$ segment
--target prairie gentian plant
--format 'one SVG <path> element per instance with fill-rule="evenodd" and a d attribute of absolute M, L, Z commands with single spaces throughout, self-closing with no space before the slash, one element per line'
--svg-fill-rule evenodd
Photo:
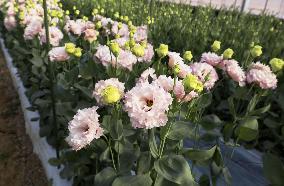
<path fill-rule="evenodd" d="M 71 10 L 64 11 L 59 1 L 47 1 L 48 13 L 49 43 L 47 42 L 42 1 L 2 1 L 5 27 L 8 31 L 16 31 L 22 34 L 21 42 L 32 49 L 32 53 L 26 52 L 31 58 L 25 65 L 32 72 L 28 73 L 32 105 L 41 112 L 41 135 L 46 137 L 50 144 L 55 144 L 60 150 L 60 156 L 50 161 L 54 165 L 64 164 L 61 177 L 73 178 L 74 184 L 117 185 L 196 185 L 209 178 L 208 174 L 199 179 L 191 173 L 195 166 L 206 165 L 210 168 L 212 176 L 216 177 L 221 174 L 228 176 L 225 160 L 228 156 L 221 151 L 220 142 L 233 146 L 230 156 L 233 157 L 235 147 L 241 141 L 252 141 L 258 136 L 258 117 L 269 109 L 269 105 L 258 109 L 260 100 L 278 86 L 276 76 L 266 64 L 252 61 L 262 54 L 261 46 L 255 46 L 247 52 L 250 56 L 244 66 L 240 66 L 239 62 L 233 59 L 234 50 L 227 48 L 222 55 L 216 53 L 221 50 L 221 42 L 216 41 L 211 45 L 212 51 L 203 52 L 200 60 L 194 62 L 192 54 L 188 49 L 181 58 L 179 53 L 170 50 L 170 45 L 161 44 L 155 50 L 147 36 L 148 29 L 147 25 L 137 26 L 133 25 L 129 18 L 116 13 L 117 20 L 105 17 L 103 8 L 94 9 L 91 17 L 86 17 L 75 7 Z M 211 103 L 215 89 L 227 82 L 231 83 L 231 92 L 226 93 L 229 116 L 225 123 L 215 113 L 206 113 L 206 109 Z M 52 85 L 56 97 L 53 101 L 58 127 L 52 128 L 50 110 L 49 88 L 45 83 L 50 80 L 46 74 L 46 63 L 49 59 L 54 65 L 54 71 L 50 72 L 56 80 Z M 273 59 L 270 63 L 275 72 L 283 68 L 283 61 Z M 42 50 L 45 44 L 53 47 L 48 51 Z M 205 140 L 204 132 L 213 134 Z M 208 146 L 202 146 L 201 141 L 210 142 Z M 36 81 L 40 86 L 35 86 Z"/>

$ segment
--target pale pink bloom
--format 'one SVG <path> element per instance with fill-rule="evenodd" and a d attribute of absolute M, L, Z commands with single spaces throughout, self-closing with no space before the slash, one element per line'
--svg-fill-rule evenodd
<path fill-rule="evenodd" d="M 53 62 L 53 61 L 57 62 L 61 62 L 66 61 L 70 58 L 67 52 L 65 51 L 65 47 L 54 47 L 56 48 L 52 48 L 49 52 L 48 55 L 50 60 Z"/>
<path fill-rule="evenodd" d="M 147 40 L 147 31 L 148 33 L 147 27 L 148 26 L 145 25 L 137 27 L 137 29 L 134 35 L 134 38 L 136 42 L 138 42 L 142 41 Z"/>
<path fill-rule="evenodd" d="M 201 57 L 201 61 L 200 62 L 208 63 L 209 64 L 213 66 L 217 66 L 222 60 L 223 59 L 222 57 L 217 55 L 216 53 L 209 52 L 207 53 L 203 53 Z"/>
<path fill-rule="evenodd" d="M 194 92 L 196 91 L 192 91 L 190 92 L 184 96 L 183 101 L 184 102 L 188 102 L 192 100 L 197 97 L 198 97 L 198 93 Z"/>
<path fill-rule="evenodd" d="M 29 23 L 25 29 L 24 32 L 24 36 L 25 40 L 31 40 L 37 35 L 41 32 L 42 28 L 43 19 L 39 17 L 32 17 Z"/>
<path fill-rule="evenodd" d="M 216 71 L 213 66 L 206 63 L 194 63 L 191 65 L 192 73 L 192 74 L 196 75 L 199 79 L 201 81 L 204 83 L 204 87 L 209 90 L 214 86 L 216 81 L 219 79 Z"/>
<path fill-rule="evenodd" d="M 16 27 L 17 26 L 17 22 L 14 16 L 6 16 L 4 20 L 4 25 L 7 30 L 10 31 Z"/>
<path fill-rule="evenodd" d="M 132 54 L 132 52 L 125 50 L 123 50 L 121 49 L 117 58 L 117 65 L 120 67 L 125 68 L 131 71 L 133 66 L 137 61 L 137 60 L 136 56 Z M 116 64 L 116 59 L 114 57 L 115 62 L 113 63 Z"/>
<path fill-rule="evenodd" d="M 138 84 L 133 88 L 125 94 L 125 101 L 124 99 L 126 113 L 127 112 L 133 127 L 135 128 L 139 128 L 152 129 L 150 128 L 165 126 L 168 120 L 166 112 L 169 110 L 169 107 L 172 103 L 173 99 L 170 93 L 166 92 L 163 88 L 152 84 L 146 83 L 141 83 L 143 84 Z"/>
<path fill-rule="evenodd" d="M 184 78 L 190 73 L 191 73 L 192 70 L 191 70 L 190 66 L 186 65 L 183 60 L 183 59 L 180 55 L 179 53 L 173 52 L 169 52 L 168 54 L 169 58 L 169 62 L 168 63 L 169 67 L 173 68 L 177 65 L 179 66 L 180 70 L 179 74 L 178 72 L 178 77 L 183 78 Z"/>
<path fill-rule="evenodd" d="M 147 47 L 145 49 L 145 53 L 143 57 L 139 57 L 138 60 L 140 62 L 144 62 L 148 63 L 151 62 L 152 59 L 154 55 L 154 50 L 152 45 L 148 43 L 147 42 Z"/>
<path fill-rule="evenodd" d="M 238 82 L 239 86 L 244 86 L 246 83 L 246 77 L 245 73 L 237 61 L 232 59 L 233 60 L 224 60 L 223 62 L 225 70 L 230 77 L 236 82 Z"/>
<path fill-rule="evenodd" d="M 56 27 L 52 26 L 53 27 L 49 27 L 49 32 L 50 44 L 55 47 L 58 46 L 59 46 L 60 42 L 63 38 L 64 37 L 62 32 L 61 31 L 61 30 Z M 46 35 L 44 27 L 40 33 L 39 32 L 40 42 L 41 44 L 46 43 Z"/>
<path fill-rule="evenodd" d="M 174 79 L 170 77 L 168 77 L 164 75 L 161 75 L 152 83 L 163 88 L 165 91 L 169 92 L 174 90 L 174 94 L 179 101 L 181 101 L 185 95 L 185 92 L 184 87 L 181 81 L 180 80 L 176 80 L 176 84 L 174 86 Z"/>
<path fill-rule="evenodd" d="M 64 29 L 66 32 L 70 32 L 76 35 L 80 36 L 84 31 L 86 27 L 86 25 L 85 21 L 81 19 L 77 19 L 76 21 L 72 20 L 68 20 L 64 28 Z"/>
<path fill-rule="evenodd" d="M 275 74 L 271 71 L 270 67 L 259 62 L 257 62 L 251 64 L 247 73 L 247 74 L 246 78 L 248 83 L 254 83 L 261 87 L 263 89 L 275 89 L 277 86 L 277 78 Z"/>
<path fill-rule="evenodd" d="M 6 14 L 9 16 L 15 16 L 15 12 L 14 9 L 15 8 L 13 4 L 12 5 L 8 7 Z"/>
<path fill-rule="evenodd" d="M 157 78 L 156 73 L 155 75 L 155 70 L 153 68 L 149 68 L 147 69 L 141 74 L 139 80 L 138 78 L 137 84 L 146 83 L 150 83 L 149 78 L 151 78 L 151 80 L 156 80 Z"/>
<path fill-rule="evenodd" d="M 103 96 L 103 92 L 107 87 L 112 86 L 117 87 L 119 91 L 122 98 L 124 96 L 124 92 L 125 88 L 124 83 L 120 82 L 117 78 L 111 78 L 106 80 L 102 80 L 98 81 L 95 85 L 95 88 L 93 92 L 93 96 L 96 100 L 99 105 L 104 105 L 108 104 L 104 102 Z"/>
<path fill-rule="evenodd" d="M 85 29 L 95 29 L 95 26 L 93 22 L 89 21 L 88 20 L 85 24 Z"/>
<path fill-rule="evenodd" d="M 129 30 L 127 25 L 125 24 L 121 24 L 121 28 L 119 29 L 118 27 L 119 23 L 115 21 L 112 26 L 111 30 L 114 35 L 118 34 L 119 35 L 122 37 L 127 37 L 129 34 Z"/>
<path fill-rule="evenodd" d="M 101 45 L 97 47 L 97 50 L 94 56 L 95 61 L 101 63 L 103 66 L 108 67 L 109 65 L 113 65 L 113 64 L 115 61 L 115 57 L 111 52 L 108 46 L 104 45 Z"/>
<path fill-rule="evenodd" d="M 114 41 L 118 43 L 121 48 L 124 48 L 125 47 L 125 43 L 130 39 L 127 37 L 121 37 L 114 40 Z"/>
<path fill-rule="evenodd" d="M 84 39 L 91 43 L 96 40 L 97 40 L 97 35 L 98 37 L 99 32 L 93 29 L 87 29 L 84 31 L 85 37 L 84 35 Z"/>
<path fill-rule="evenodd" d="M 77 151 L 85 147 L 91 143 L 94 139 L 98 139 L 102 136 L 104 131 L 99 122 L 99 115 L 97 112 L 98 107 L 94 106 L 95 107 L 87 108 L 78 111 L 71 121 L 68 124 L 69 135 L 66 139 L 66 141 L 72 148 L 72 149 Z"/>

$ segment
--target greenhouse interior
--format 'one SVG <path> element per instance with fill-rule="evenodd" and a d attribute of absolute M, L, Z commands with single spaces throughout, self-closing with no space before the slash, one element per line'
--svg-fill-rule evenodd
<path fill-rule="evenodd" d="M 284 186 L 284 0 L 0 0 L 0 89 L 2 97 L 0 97 L 0 186 Z"/>

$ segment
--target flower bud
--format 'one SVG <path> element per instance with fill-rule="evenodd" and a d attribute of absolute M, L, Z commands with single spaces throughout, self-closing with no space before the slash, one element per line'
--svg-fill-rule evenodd
<path fill-rule="evenodd" d="M 119 55 L 120 49 L 119 44 L 116 42 L 111 42 L 110 45 L 110 49 L 113 54 L 117 57 Z"/>
<path fill-rule="evenodd" d="M 75 52 L 72 54 L 76 57 L 81 57 L 82 55 L 82 49 L 80 48 L 75 48 Z"/>
<path fill-rule="evenodd" d="M 203 90 L 203 85 L 201 81 L 199 81 L 197 76 L 190 74 L 189 75 L 188 74 L 184 80 L 183 79 L 183 84 L 186 91 L 191 91 L 202 92 Z"/>
<path fill-rule="evenodd" d="M 75 44 L 71 43 L 66 43 L 65 46 L 65 51 L 70 54 L 73 54 L 74 53 L 76 48 Z"/>
<path fill-rule="evenodd" d="M 133 54 L 137 57 L 141 57 L 144 56 L 145 52 L 145 51 L 144 47 L 139 44 L 136 44 L 132 49 Z"/>
<path fill-rule="evenodd" d="M 179 74 L 181 70 L 179 65 L 177 64 L 176 64 L 173 69 L 173 73 L 177 75 L 178 74 Z"/>
<path fill-rule="evenodd" d="M 168 53 L 169 52 L 168 49 L 168 45 L 162 44 L 161 43 L 158 49 L 156 49 L 156 51 L 157 53 L 160 58 L 161 58 L 165 57 Z"/>
<path fill-rule="evenodd" d="M 183 56 L 184 59 L 188 61 L 191 61 L 193 57 L 192 52 L 190 51 L 186 51 Z"/>
<path fill-rule="evenodd" d="M 259 57 L 262 53 L 262 47 L 258 45 L 255 45 L 250 51 L 251 55 L 254 57 Z"/>
<path fill-rule="evenodd" d="M 121 95 L 118 88 L 110 85 L 110 86 L 107 87 L 103 90 L 102 95 L 103 99 L 106 104 L 112 104 L 117 102 L 121 99 Z"/>
<path fill-rule="evenodd" d="M 273 72 L 277 72 L 283 70 L 284 68 L 284 61 L 282 59 L 276 58 L 274 58 L 269 61 L 271 62 L 269 62 L 272 68 Z"/>
<path fill-rule="evenodd" d="M 232 57 L 234 53 L 234 51 L 230 48 L 226 49 L 223 53 L 223 57 L 224 59 L 228 59 L 232 58 Z"/>
<path fill-rule="evenodd" d="M 220 50 L 221 46 L 221 42 L 216 40 L 215 40 L 211 46 L 211 48 L 213 52 L 218 52 L 216 51 Z"/>
<path fill-rule="evenodd" d="M 101 21 L 98 21 L 95 26 L 97 28 L 95 29 L 99 29 L 103 26 L 102 25 Z"/>

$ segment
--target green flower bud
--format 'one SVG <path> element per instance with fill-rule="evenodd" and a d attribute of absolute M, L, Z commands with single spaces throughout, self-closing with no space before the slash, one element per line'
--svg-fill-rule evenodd
<path fill-rule="evenodd" d="M 117 57 L 119 55 L 120 49 L 119 44 L 116 42 L 111 42 L 110 45 L 110 49 L 113 54 Z"/>
<path fill-rule="evenodd" d="M 144 56 L 145 52 L 145 51 L 144 47 L 139 44 L 136 44 L 132 49 L 133 54 L 137 57 L 141 57 Z"/>
<path fill-rule="evenodd" d="M 190 51 L 186 51 L 183 56 L 184 59 L 188 61 L 191 61 L 193 57 L 192 52 Z"/>
<path fill-rule="evenodd" d="M 255 45 L 250 51 L 251 55 L 254 57 L 259 57 L 262 53 L 262 47 L 258 45 Z"/>
<path fill-rule="evenodd" d="M 221 46 L 221 42 L 216 40 L 215 40 L 211 46 L 211 48 L 213 52 L 218 52 L 216 51 L 220 50 Z"/>
<path fill-rule="evenodd" d="M 73 54 L 75 52 L 76 46 L 75 44 L 71 43 L 66 43 L 65 46 L 65 51 L 70 54 Z"/>
<path fill-rule="evenodd" d="M 118 88 L 110 85 L 110 86 L 107 87 L 103 90 L 102 95 L 103 99 L 106 104 L 112 104 L 118 102 L 121 98 L 121 94 Z"/>
<path fill-rule="evenodd" d="M 95 29 L 99 29 L 103 26 L 102 25 L 101 21 L 98 21 L 95 26 L 97 28 Z"/>
<path fill-rule="evenodd" d="M 156 51 L 159 57 L 161 58 L 165 57 L 168 53 L 169 52 L 168 49 L 168 45 L 162 44 L 160 44 L 159 48 L 156 49 Z"/>
<path fill-rule="evenodd" d="M 282 59 L 276 58 L 274 58 L 269 61 L 271 62 L 269 62 L 272 68 L 273 72 L 277 72 L 283 70 L 284 66 L 284 61 Z"/>
<path fill-rule="evenodd" d="M 177 75 L 178 74 L 179 74 L 181 70 L 179 65 L 177 64 L 176 64 L 173 69 L 173 73 Z"/>
<path fill-rule="evenodd" d="M 234 53 L 234 51 L 230 48 L 226 49 L 223 53 L 223 57 L 224 59 L 228 59 L 232 58 L 232 57 Z"/>
<path fill-rule="evenodd" d="M 198 77 L 194 75 L 190 74 L 186 76 L 187 77 L 183 79 L 183 84 L 186 91 L 191 91 L 202 92 L 204 87 L 202 82 L 198 80 Z"/>
<path fill-rule="evenodd" d="M 77 57 L 81 57 L 82 55 L 82 49 L 80 48 L 75 48 L 75 52 L 72 54 Z"/>

